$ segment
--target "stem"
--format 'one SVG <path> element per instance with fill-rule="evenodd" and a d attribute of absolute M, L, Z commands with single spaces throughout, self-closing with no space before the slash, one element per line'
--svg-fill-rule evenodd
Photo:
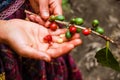
<path fill-rule="evenodd" d="M 108 62 L 108 53 L 109 45 L 109 41 L 107 41 L 106 44 L 106 58 Z"/>
<path fill-rule="evenodd" d="M 102 35 L 92 30 L 91 30 L 93 34 L 94 32 L 94 34 L 99 36 L 107 41 L 111 41 L 110 42 L 115 44 L 115 41 L 114 41 L 110 38 L 104 35 Z M 73 25 L 68 22 L 66 22 L 55 20 L 56 22 L 64 25 Z M 86 27 L 75 25 L 76 27 L 82 29 L 86 29 Z"/>
<path fill-rule="evenodd" d="M 118 46 L 117 42 L 116 42 L 110 38 L 104 35 L 102 35 L 92 30 L 91 29 L 92 33 L 93 33 L 98 36 L 102 38 L 107 41 L 109 41 L 114 44 Z M 70 26 L 68 25 L 73 25 L 68 22 L 55 20 L 55 22 L 65 25 Z M 32 15 L 38 15 L 34 13 L 27 10 L 25 10 L 25 13 Z M 76 27 L 82 29 L 86 29 L 86 27 L 75 25 Z"/>
<path fill-rule="evenodd" d="M 107 41 L 106 44 L 106 48 L 109 48 L 109 41 Z"/>

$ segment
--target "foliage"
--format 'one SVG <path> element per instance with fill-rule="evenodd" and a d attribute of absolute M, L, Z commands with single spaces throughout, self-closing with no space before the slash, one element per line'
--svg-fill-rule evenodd
<path fill-rule="evenodd" d="M 62 0 L 62 7 L 64 11 L 70 11 L 71 10 L 70 5 L 68 1 L 69 0 Z"/>
<path fill-rule="evenodd" d="M 108 42 L 107 41 L 107 46 L 104 48 L 103 48 L 96 53 L 95 57 L 99 63 L 103 66 L 109 67 L 117 71 L 120 71 L 120 66 L 116 59 L 114 57 L 112 53 L 109 48 L 108 44 L 110 43 Z"/>

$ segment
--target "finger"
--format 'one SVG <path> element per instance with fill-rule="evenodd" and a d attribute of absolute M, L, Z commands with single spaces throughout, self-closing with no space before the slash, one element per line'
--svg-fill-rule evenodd
<path fill-rule="evenodd" d="M 46 24 L 45 23 L 41 18 L 40 16 L 36 16 L 35 19 L 36 22 L 42 25 Z"/>
<path fill-rule="evenodd" d="M 49 17 L 49 7 L 48 0 L 39 0 L 39 3 L 40 15 L 44 20 L 47 20 Z"/>
<path fill-rule="evenodd" d="M 28 16 L 27 16 L 30 21 L 35 22 L 35 15 L 30 15 Z"/>
<path fill-rule="evenodd" d="M 62 15 L 62 8 L 61 1 L 59 0 L 55 0 L 53 1 L 51 0 L 50 5 L 51 5 L 50 8 L 51 12 L 52 11 L 54 15 Z"/>
<path fill-rule="evenodd" d="M 30 15 L 27 17 L 31 20 L 30 21 L 38 23 L 42 25 L 44 25 L 45 22 L 44 22 L 40 16 L 34 15 Z"/>
<path fill-rule="evenodd" d="M 62 43 L 68 41 L 65 37 L 56 36 L 52 36 L 52 39 L 54 43 Z"/>
<path fill-rule="evenodd" d="M 55 7 L 54 11 L 54 15 L 62 15 L 62 8 L 60 4 L 57 5 L 57 3 L 56 5 L 58 6 Z"/>
<path fill-rule="evenodd" d="M 48 62 L 51 61 L 50 55 L 49 57 L 46 53 L 45 53 L 37 50 L 33 48 L 28 46 L 26 46 L 22 47 L 22 48 L 19 53 L 20 53 L 21 56 L 31 58 L 40 60 L 44 60 Z"/>
<path fill-rule="evenodd" d="M 69 43 L 75 45 L 73 46 L 77 46 L 81 44 L 82 44 L 82 40 L 80 39 L 75 39 L 68 42 Z"/>
<path fill-rule="evenodd" d="M 45 22 L 45 27 L 49 27 L 49 26 L 51 22 L 48 20 Z"/>
<path fill-rule="evenodd" d="M 46 52 L 48 53 L 50 57 L 55 58 L 56 58 L 65 54 L 66 54 L 74 48 L 74 45 L 72 44 L 63 44 L 61 45 L 60 46 L 60 47 L 52 49 L 50 49 Z"/>
<path fill-rule="evenodd" d="M 80 39 L 80 35 L 81 34 L 77 33 L 75 34 L 74 34 L 70 40 L 76 39 Z"/>

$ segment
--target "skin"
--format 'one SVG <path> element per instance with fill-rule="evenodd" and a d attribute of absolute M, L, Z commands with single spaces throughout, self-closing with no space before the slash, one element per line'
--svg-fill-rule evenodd
<path fill-rule="evenodd" d="M 29 0 L 31 4 L 33 9 L 34 9 L 35 13 L 39 15 L 40 16 L 34 15 L 29 15 L 29 17 L 28 17 L 30 20 L 38 23 L 45 26 L 45 27 L 49 27 L 48 26 L 50 22 L 48 20 L 51 14 L 52 15 L 62 15 L 62 7 L 61 6 L 62 0 Z"/>
<path fill-rule="evenodd" d="M 80 39 L 80 36 L 76 33 L 71 39 L 71 40 L 61 43 L 62 44 L 57 43 L 57 41 L 60 37 L 60 35 L 65 33 L 66 31 L 66 29 L 58 29 L 55 31 L 54 32 L 44 27 L 43 26 L 33 22 L 17 19 L 12 19 L 7 21 L 3 20 L 0 20 L 0 43 L 3 43 L 11 47 L 11 49 L 12 49 L 21 56 L 31 58 L 40 60 L 44 60 L 48 62 L 51 61 L 52 58 L 56 58 L 65 54 L 70 51 L 76 46 L 80 45 L 82 43 Z M 43 38 L 48 34 L 52 35 L 53 41 L 51 44 L 44 42 Z M 65 37 L 62 37 L 64 41 L 66 40 Z"/>

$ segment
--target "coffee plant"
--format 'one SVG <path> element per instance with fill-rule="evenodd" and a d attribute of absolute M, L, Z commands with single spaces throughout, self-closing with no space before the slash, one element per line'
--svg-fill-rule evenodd
<path fill-rule="evenodd" d="M 86 36 L 92 34 L 92 33 L 98 36 L 99 37 L 100 37 L 106 41 L 105 47 L 100 49 L 100 50 L 96 52 L 95 58 L 97 59 L 98 63 L 99 63 L 104 66 L 111 68 L 117 71 L 120 71 L 120 67 L 119 63 L 115 57 L 114 56 L 111 50 L 110 51 L 110 47 L 109 43 L 113 43 L 111 44 L 118 46 L 116 47 L 120 48 L 118 43 L 107 36 L 104 35 L 104 31 L 105 32 L 103 28 L 98 25 L 100 24 L 99 21 L 97 19 L 93 20 L 91 24 L 92 26 L 92 28 L 86 27 L 84 27 L 82 26 L 84 22 L 84 19 L 82 18 L 73 18 L 68 22 L 65 21 L 65 17 L 62 15 L 54 16 L 53 14 L 51 17 L 50 15 L 49 21 L 50 19 L 51 23 L 49 26 L 50 29 L 54 31 L 59 27 L 57 26 L 61 27 L 61 25 L 66 27 L 63 28 L 67 28 L 67 30 L 65 34 L 66 39 L 69 39 L 67 40 L 71 39 L 72 36 L 76 33 L 80 33 L 80 32 Z M 44 38 L 45 41 L 48 42 L 52 42 L 52 38 L 51 35 L 46 35 Z M 25 10 L 26 13 L 29 14 L 35 14 L 29 11 Z M 59 40 L 60 43 L 62 43 L 62 40 Z M 35 15 L 37 15 L 36 13 Z"/>

